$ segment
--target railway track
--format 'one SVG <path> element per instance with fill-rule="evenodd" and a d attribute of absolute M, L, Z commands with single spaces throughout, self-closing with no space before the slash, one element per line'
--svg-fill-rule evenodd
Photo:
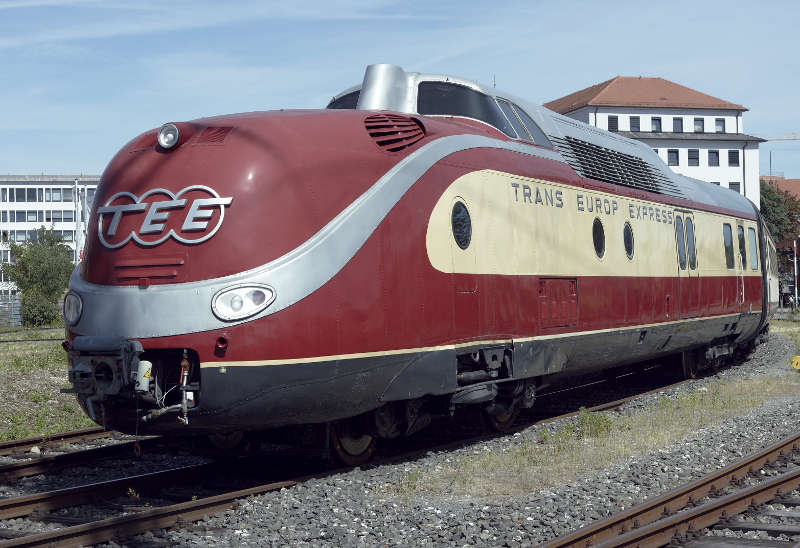
<path fill-rule="evenodd" d="M 604 548 L 623 546 L 657 547 L 672 544 L 695 546 L 741 546 L 749 544 L 746 539 L 740 544 L 736 538 L 701 536 L 702 531 L 711 527 L 739 530 L 764 531 L 770 534 L 799 535 L 800 527 L 768 524 L 733 519 L 744 511 L 765 512 L 764 516 L 800 518 L 800 512 L 783 512 L 776 515 L 772 510 L 762 510 L 761 505 L 771 501 L 778 501 L 784 504 L 800 505 L 800 500 L 785 498 L 786 494 L 800 487 L 800 466 L 790 465 L 787 471 L 753 485 L 735 489 L 730 493 L 731 487 L 743 484 L 748 477 L 758 476 L 760 470 L 787 462 L 791 455 L 797 456 L 800 449 L 800 432 L 736 463 L 629 509 L 584 527 L 568 535 L 559 537 L 544 545 L 545 548 L 587 547 Z M 794 544 L 776 541 L 777 546 Z M 766 546 L 770 542 L 758 544 Z"/>
<path fill-rule="evenodd" d="M 114 432 L 106 430 L 101 427 L 90 428 L 70 431 L 52 435 L 32 437 L 15 440 L 0 442 L 0 455 L 10 455 L 27 451 L 34 447 L 44 448 L 66 443 L 72 443 L 113 436 Z"/>
<path fill-rule="evenodd" d="M 77 546 L 97 543 L 138 534 L 156 528 L 163 528 L 185 523 L 234 507 L 238 499 L 262 494 L 300 483 L 314 477 L 322 477 L 341 472 L 347 469 L 331 469 L 320 461 L 310 475 L 307 469 L 302 473 L 287 464 L 284 474 L 260 485 L 253 485 L 208 496 L 147 509 L 141 507 L 129 514 L 78 524 L 69 524 L 70 518 L 52 513 L 59 509 L 88 504 L 99 504 L 134 490 L 138 494 L 158 493 L 168 486 L 194 483 L 203 484 L 210 478 L 224 476 L 232 469 L 246 469 L 247 458 L 232 464 L 229 459 L 205 464 L 177 467 L 163 471 L 115 479 L 69 488 L 0 500 L 0 520 L 25 517 L 38 521 L 55 522 L 69 525 L 57 529 L 23 536 L 20 532 L 0 529 L 0 546 Z M 88 459 L 109 458 L 131 451 L 132 441 L 115 445 L 38 459 L 0 469 L 0 477 L 9 480 L 34 473 L 52 472 L 55 468 L 87 463 Z M 402 461 L 433 451 L 445 451 L 501 434 L 488 434 L 484 432 L 478 436 L 459 437 L 449 441 L 422 439 L 400 452 L 390 451 L 384 457 L 377 460 L 376 464 Z M 594 412 L 605 411 L 616 408 L 637 397 L 661 391 L 688 381 L 683 381 L 589 407 L 585 411 Z M 518 425 L 510 433 L 541 424 L 577 415 L 582 411 L 575 411 Z M 263 468 L 263 457 L 259 457 L 259 468 Z M 65 433 L 64 438 L 70 438 L 72 433 Z M 34 440 L 25 440 L 26 445 Z"/>

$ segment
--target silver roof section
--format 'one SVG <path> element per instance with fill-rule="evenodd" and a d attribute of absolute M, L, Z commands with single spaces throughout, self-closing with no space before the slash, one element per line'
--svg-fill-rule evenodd
<path fill-rule="evenodd" d="M 674 173 L 647 144 L 612 133 L 559 114 L 508 93 L 458 77 L 404 71 L 401 67 L 389 64 L 375 64 L 367 66 L 362 84 L 348 89 L 336 95 L 334 99 L 361 89 L 357 106 L 358 110 L 387 110 L 417 115 L 417 92 L 419 83 L 425 81 L 448 82 L 468 87 L 490 96 L 508 99 L 524 109 L 554 144 L 564 160 L 584 176 L 591 177 L 591 173 L 583 173 L 577 160 L 570 156 L 570 150 L 576 146 L 593 151 L 599 151 L 607 155 L 610 150 L 615 158 L 633 157 L 645 163 L 654 176 L 658 187 L 653 191 L 697 202 L 742 212 L 751 216 L 755 210 L 754 205 L 745 196 L 716 185 Z M 648 185 L 637 185 L 635 179 L 629 186 L 646 189 Z M 621 164 L 610 168 L 619 172 Z"/>

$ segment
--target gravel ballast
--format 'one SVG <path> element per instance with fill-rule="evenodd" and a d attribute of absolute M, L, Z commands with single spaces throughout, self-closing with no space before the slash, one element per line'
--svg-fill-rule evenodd
<path fill-rule="evenodd" d="M 488 440 L 452 452 L 430 453 L 414 461 L 353 471 L 303 483 L 281 491 L 240 501 L 239 508 L 205 518 L 186 528 L 154 531 L 128 540 L 132 544 L 165 542 L 173 545 L 314 546 L 458 546 L 469 545 L 528 546 L 544 542 L 727 465 L 795 432 L 800 408 L 800 395 L 773 400 L 747 413 L 696 432 L 660 450 L 618 462 L 601 471 L 589 473 L 559 488 L 534 491 L 522 496 L 485 498 L 480 496 L 426 495 L 398 496 L 393 488 L 417 471 L 433 470 L 461 454 L 509 450 L 525 433 Z M 655 404 L 659 398 L 677 398 L 682 393 L 699 390 L 721 379 L 732 380 L 785 373 L 795 345 L 783 337 L 774 335 L 745 362 L 709 377 L 640 398 L 622 407 L 621 412 L 631 412 Z M 546 426 L 558 429 L 558 422 Z"/>

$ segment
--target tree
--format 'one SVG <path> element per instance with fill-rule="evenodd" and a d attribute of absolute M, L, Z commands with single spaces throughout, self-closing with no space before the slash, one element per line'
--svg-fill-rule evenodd
<path fill-rule="evenodd" d="M 797 221 L 796 217 L 791 218 L 789 214 L 789 205 L 791 201 L 797 202 L 792 196 L 763 181 L 760 186 L 760 212 L 774 240 L 779 241 L 785 239 L 790 238 L 792 234 L 797 234 L 796 227 Z"/>
<path fill-rule="evenodd" d="M 35 236 L 21 245 L 11 242 L 10 253 L 15 262 L 3 264 L 2 269 L 5 277 L 16 284 L 22 296 L 22 321 L 25 326 L 39 326 L 55 323 L 59 318 L 58 301 L 65 291 L 73 268 L 70 249 L 62 243 L 60 236 L 53 230 L 42 227 L 35 232 Z"/>

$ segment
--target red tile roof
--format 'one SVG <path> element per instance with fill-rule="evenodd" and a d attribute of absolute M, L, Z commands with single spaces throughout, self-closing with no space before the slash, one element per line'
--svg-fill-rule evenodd
<path fill-rule="evenodd" d="M 779 190 L 788 192 L 800 200 L 800 179 L 790 179 L 780 176 L 769 176 L 761 175 L 760 180 L 776 186 Z"/>
<path fill-rule="evenodd" d="M 651 107 L 691 108 L 747 111 L 746 107 L 717 98 L 661 78 L 635 77 L 618 76 L 611 79 L 544 104 L 545 107 L 561 114 L 565 114 L 586 106 Z"/>

